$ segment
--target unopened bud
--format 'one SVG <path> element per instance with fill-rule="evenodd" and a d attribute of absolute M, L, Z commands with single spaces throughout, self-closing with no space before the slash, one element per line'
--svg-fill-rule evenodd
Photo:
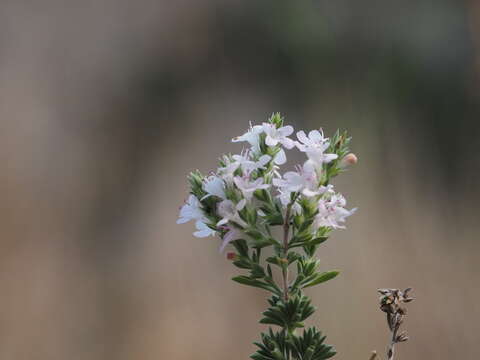
<path fill-rule="evenodd" d="M 230 260 L 235 260 L 236 256 L 237 255 L 233 252 L 228 252 L 226 256 L 227 259 Z"/>
<path fill-rule="evenodd" d="M 358 160 L 357 156 L 353 153 L 348 153 L 342 160 L 342 165 L 345 166 L 355 165 L 358 161 Z"/>

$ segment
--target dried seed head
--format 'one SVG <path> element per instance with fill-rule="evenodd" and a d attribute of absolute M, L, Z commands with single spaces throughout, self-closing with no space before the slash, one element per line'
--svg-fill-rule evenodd
<path fill-rule="evenodd" d="M 409 296 L 409 292 L 413 289 L 412 288 L 408 288 L 404 290 L 402 296 L 402 301 L 406 303 L 414 300 L 414 298 Z"/>
<path fill-rule="evenodd" d="M 409 338 L 406 332 L 404 331 L 403 330 L 400 334 L 399 333 L 395 339 L 395 342 L 404 342 L 408 340 Z"/>
<path fill-rule="evenodd" d="M 392 289 L 378 289 L 378 291 L 381 295 L 385 295 L 388 296 L 392 294 Z"/>
<path fill-rule="evenodd" d="M 404 293 L 405 296 L 408 296 L 408 293 L 414 289 L 410 288 L 406 288 L 403 293 Z"/>
<path fill-rule="evenodd" d="M 378 289 L 378 292 L 382 295 L 380 298 L 380 307 L 382 311 L 390 313 L 396 313 L 398 312 L 402 314 L 406 314 L 406 309 L 400 306 L 401 303 L 411 302 L 414 299 L 407 294 L 413 289 L 407 288 L 404 292 L 397 289 Z"/>
<path fill-rule="evenodd" d="M 401 333 L 397 334 L 401 325 L 403 324 L 404 318 L 407 312 L 405 307 L 401 306 L 402 305 L 413 300 L 413 298 L 409 296 L 409 292 L 413 289 L 408 288 L 403 291 L 396 289 L 378 289 L 378 291 L 381 295 L 380 300 L 380 309 L 386 313 L 388 327 L 392 334 L 392 341 L 387 352 L 387 360 L 392 360 L 394 353 L 394 345 L 400 342 L 404 342 L 408 340 L 407 332 L 403 331 Z"/>
<path fill-rule="evenodd" d="M 397 312 L 399 313 L 397 314 L 406 315 L 407 311 L 406 308 L 398 306 Z"/>

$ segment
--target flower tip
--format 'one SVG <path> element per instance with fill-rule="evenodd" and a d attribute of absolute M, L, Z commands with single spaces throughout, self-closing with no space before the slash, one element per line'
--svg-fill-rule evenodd
<path fill-rule="evenodd" d="M 357 156 L 353 153 L 348 153 L 343 159 L 343 163 L 348 166 L 349 165 L 353 165 L 357 164 L 358 160 Z"/>

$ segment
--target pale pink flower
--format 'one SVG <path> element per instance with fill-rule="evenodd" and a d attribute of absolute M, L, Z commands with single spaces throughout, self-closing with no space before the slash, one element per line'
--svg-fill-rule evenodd
<path fill-rule="evenodd" d="M 313 224 L 315 228 L 324 227 L 328 227 L 344 229 L 346 227 L 341 223 L 344 223 L 346 218 L 351 215 L 357 210 L 356 208 L 349 210 L 345 209 L 346 203 L 345 198 L 340 194 L 334 194 L 326 198 L 321 198 L 318 202 L 318 208 L 319 212 L 316 216 Z"/>
<path fill-rule="evenodd" d="M 244 238 L 244 233 L 238 229 L 234 228 L 228 227 L 229 231 L 225 234 L 222 240 L 222 243 L 219 249 L 220 252 L 222 253 L 225 249 L 228 244 L 233 241 Z"/>
<path fill-rule="evenodd" d="M 296 145 L 299 150 L 306 153 L 309 159 L 315 163 L 319 167 L 321 167 L 323 163 L 328 163 L 339 157 L 335 154 L 326 154 L 324 153 L 328 148 L 330 146 L 329 139 L 324 137 L 323 132 L 316 130 L 309 131 L 308 138 L 304 131 L 300 131 L 296 134 L 299 141 L 300 142 L 296 142 Z"/>
<path fill-rule="evenodd" d="M 240 136 L 236 137 L 232 139 L 232 142 L 248 142 L 251 146 L 253 152 L 255 153 L 259 153 L 260 151 L 260 135 L 264 130 L 262 126 L 260 125 L 256 125 L 254 126 L 250 125 L 250 127 L 248 131 L 244 134 Z"/>
<path fill-rule="evenodd" d="M 258 178 L 254 181 L 250 181 L 248 172 L 246 175 L 241 177 L 239 176 L 234 177 L 234 182 L 237 187 L 242 193 L 242 194 L 248 201 L 252 198 L 255 191 L 261 189 L 266 189 L 270 187 L 270 184 L 263 184 L 263 178 Z"/>
<path fill-rule="evenodd" d="M 280 143 L 282 145 L 289 150 L 295 146 L 295 142 L 288 137 L 293 133 L 294 129 L 290 125 L 278 128 L 274 124 L 268 123 L 262 123 L 263 129 L 266 135 L 265 142 L 267 146 L 275 146 Z"/>
<path fill-rule="evenodd" d="M 201 208 L 200 202 L 198 201 L 197 197 L 191 194 L 188 198 L 184 205 L 181 207 L 180 212 L 179 219 L 177 220 L 177 224 L 185 223 L 191 220 L 204 220 L 204 214 Z"/>
<path fill-rule="evenodd" d="M 225 184 L 222 178 L 221 178 L 216 175 L 212 175 L 207 178 L 206 178 L 204 183 L 203 186 L 204 191 L 207 192 L 207 196 L 206 194 L 202 199 L 202 200 L 210 196 L 216 196 L 222 199 L 226 199 L 225 190 Z"/>
<path fill-rule="evenodd" d="M 237 211 L 241 211 L 244 207 L 246 203 L 245 198 L 237 204 L 230 200 L 224 200 L 217 205 L 218 214 L 223 218 L 217 223 L 217 227 L 223 225 L 227 224 L 229 221 L 233 221 L 241 226 L 246 227 L 247 225 L 240 217 Z"/>
<path fill-rule="evenodd" d="M 208 225 L 201 221 L 197 221 L 196 224 L 197 231 L 192 234 L 195 236 L 201 238 L 210 236 L 214 236 L 216 235 L 216 231 L 215 231 L 208 226 Z"/>
<path fill-rule="evenodd" d="M 326 187 L 323 186 L 319 186 L 319 182 L 316 169 L 314 165 L 311 161 L 306 161 L 302 167 L 298 167 L 296 171 L 288 172 L 284 174 L 283 179 L 273 179 L 273 184 L 282 189 L 282 191 L 287 193 L 296 192 L 300 192 L 304 195 L 309 197 L 319 195 L 326 191 Z"/>

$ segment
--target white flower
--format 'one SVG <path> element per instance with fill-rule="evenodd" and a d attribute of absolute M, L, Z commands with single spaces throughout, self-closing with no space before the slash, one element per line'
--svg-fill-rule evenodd
<path fill-rule="evenodd" d="M 319 195 L 325 192 L 327 188 L 323 186 L 319 186 L 319 182 L 316 170 L 314 165 L 310 160 L 304 163 L 303 168 L 298 168 L 297 172 L 288 172 L 284 174 L 283 179 L 273 179 L 273 184 L 282 189 L 283 192 L 300 192 L 307 197 Z"/>
<path fill-rule="evenodd" d="M 259 189 L 266 189 L 270 187 L 270 184 L 263 184 L 263 178 L 257 178 L 256 180 L 252 181 L 249 180 L 248 172 L 246 175 L 242 177 L 238 176 L 234 177 L 234 183 L 242 193 L 246 200 L 250 200 L 252 197 L 254 192 Z"/>
<path fill-rule="evenodd" d="M 293 127 L 287 126 L 277 129 L 274 124 L 264 123 L 261 125 L 250 126 L 250 129 L 243 135 L 233 138 L 231 142 L 248 142 L 251 146 L 252 154 L 258 154 L 261 152 L 260 145 L 260 134 L 267 133 L 266 140 L 266 144 L 269 146 L 274 146 L 280 143 L 286 148 L 290 149 L 295 146 L 295 142 L 287 137 L 293 133 Z M 274 163 L 278 165 L 283 165 L 286 161 L 286 155 L 284 150 L 280 149 L 273 159 Z"/>
<path fill-rule="evenodd" d="M 339 156 L 335 154 L 324 154 L 330 145 L 329 139 L 324 137 L 323 132 L 316 130 L 309 131 L 308 138 L 303 130 L 297 133 L 297 137 L 300 142 L 296 142 L 296 145 L 299 150 L 306 153 L 309 159 L 313 161 L 317 166 L 321 166 L 324 163 L 328 163 Z"/>
<path fill-rule="evenodd" d="M 285 208 L 291 203 L 291 196 L 292 192 L 279 190 L 279 195 L 278 193 L 277 197 L 280 201 L 284 209 Z M 296 202 L 295 201 L 292 205 L 291 210 L 293 214 L 301 213 L 301 206 Z"/>
<path fill-rule="evenodd" d="M 248 225 L 239 217 L 238 211 L 241 211 L 244 207 L 246 203 L 246 199 L 242 199 L 239 203 L 235 205 L 231 200 L 224 200 L 217 205 L 218 214 L 223 218 L 217 223 L 217 227 L 223 225 L 231 221 L 235 222 L 241 226 L 245 227 Z"/>
<path fill-rule="evenodd" d="M 244 236 L 243 232 L 235 228 L 227 227 L 229 231 L 225 234 L 222 240 L 222 243 L 219 249 L 220 252 L 222 253 L 227 245 L 231 242 L 235 240 L 242 239 Z"/>
<path fill-rule="evenodd" d="M 247 151 L 239 155 L 234 155 L 229 158 L 225 158 L 226 166 L 219 169 L 219 173 L 221 174 L 223 179 L 227 181 L 233 181 L 233 175 L 238 168 L 240 168 L 249 173 L 250 172 L 259 169 L 263 169 L 267 163 L 271 160 L 271 156 L 267 155 L 262 155 L 257 161 L 251 160 L 250 151 Z"/>
<path fill-rule="evenodd" d="M 206 225 L 207 219 L 202 211 L 200 202 L 198 200 L 195 195 L 190 195 L 186 202 L 182 207 L 180 211 L 180 216 L 177 222 L 178 224 L 185 223 L 191 220 L 196 220 L 196 225 L 197 231 L 192 234 L 197 237 L 201 237 L 214 236 L 216 232 Z"/>
<path fill-rule="evenodd" d="M 206 194 L 202 199 L 202 200 L 208 197 L 213 195 L 218 197 L 222 199 L 226 199 L 224 181 L 219 177 L 215 175 L 212 175 L 207 178 L 204 183 L 203 186 L 204 191 L 207 192 L 207 196 Z"/>
<path fill-rule="evenodd" d="M 184 205 L 181 207 L 180 212 L 179 219 L 177 220 L 177 224 L 185 223 L 191 220 L 204 220 L 204 215 L 197 197 L 191 194 Z"/>
<path fill-rule="evenodd" d="M 264 130 L 262 126 L 258 125 L 252 126 L 250 124 L 250 129 L 244 134 L 240 136 L 236 137 L 232 139 L 232 142 L 247 142 L 251 145 L 253 153 L 259 153 L 260 151 L 260 135 Z"/>
<path fill-rule="evenodd" d="M 281 203 L 284 207 L 288 206 L 291 201 L 291 196 L 292 192 L 285 190 L 286 191 L 279 190 L 279 192 L 277 196 Z"/>
<path fill-rule="evenodd" d="M 292 149 L 295 145 L 295 142 L 287 137 L 293 133 L 294 129 L 290 125 L 278 128 L 274 124 L 268 123 L 262 123 L 263 130 L 266 134 L 265 143 L 269 146 L 275 146 L 279 143 L 288 149 Z"/>
<path fill-rule="evenodd" d="M 245 160 L 241 165 L 243 170 L 250 172 L 258 169 L 262 169 L 266 167 L 264 166 L 271 160 L 271 156 L 267 155 L 263 155 L 257 160 L 259 161 Z"/>
<path fill-rule="evenodd" d="M 313 224 L 315 228 L 326 226 L 328 227 L 344 229 L 346 227 L 339 223 L 344 223 L 346 218 L 351 215 L 356 211 L 356 208 L 349 210 L 345 209 L 346 201 L 344 197 L 340 194 L 334 194 L 327 198 L 323 198 L 319 200 L 318 205 L 319 212 L 315 219 Z"/>
<path fill-rule="evenodd" d="M 216 231 L 215 231 L 209 227 L 205 223 L 201 221 L 197 221 L 196 223 L 196 227 L 198 231 L 194 232 L 193 235 L 200 238 L 211 236 L 215 236 L 216 235 Z"/>

